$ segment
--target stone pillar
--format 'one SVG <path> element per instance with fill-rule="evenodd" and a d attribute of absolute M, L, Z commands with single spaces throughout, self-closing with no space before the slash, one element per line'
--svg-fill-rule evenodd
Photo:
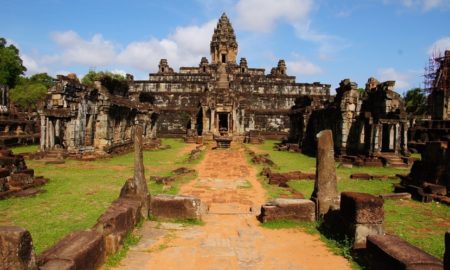
<path fill-rule="evenodd" d="M 54 147 L 55 139 L 55 133 L 54 126 L 52 121 L 49 121 L 48 124 L 49 141 L 49 147 L 52 148 Z"/>
<path fill-rule="evenodd" d="M 139 195 L 144 195 L 148 194 L 148 190 L 146 182 L 144 173 L 143 156 L 143 137 L 142 139 L 143 129 L 142 124 L 135 124 L 134 145 L 134 181 L 136 186 L 136 190 Z"/>
<path fill-rule="evenodd" d="M 46 119 L 44 115 L 41 115 L 40 118 L 41 123 L 40 146 L 40 150 L 43 151 L 45 150 L 46 130 L 46 124 L 45 126 Z"/>
<path fill-rule="evenodd" d="M 210 130 L 213 134 L 215 131 L 215 110 L 211 109 L 211 117 L 210 122 L 211 120 L 211 126 Z"/>
<path fill-rule="evenodd" d="M 374 136 L 373 137 L 373 153 L 375 154 L 380 152 L 381 139 L 380 134 L 382 134 L 382 125 L 373 125 Z"/>
<path fill-rule="evenodd" d="M 314 189 L 311 198 L 316 203 L 316 217 L 319 218 L 323 217 L 330 209 L 337 209 L 339 206 L 340 198 L 337 189 L 337 182 L 334 155 L 334 144 L 331 130 L 323 130 L 317 134 L 317 147 L 316 170 L 316 175 Z"/>
<path fill-rule="evenodd" d="M 393 125 L 389 125 L 389 150 L 395 150 L 395 137 L 396 139 L 395 132 L 395 126 Z"/>
<path fill-rule="evenodd" d="M 18 227 L 10 226 L 0 226 L 0 269 L 33 270 L 37 269 L 31 234 L 26 230 Z"/>

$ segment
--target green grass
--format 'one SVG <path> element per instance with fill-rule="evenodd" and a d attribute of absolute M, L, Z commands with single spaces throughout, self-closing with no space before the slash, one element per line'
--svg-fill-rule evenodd
<path fill-rule="evenodd" d="M 35 144 L 36 145 L 29 145 L 13 147 L 12 149 L 14 154 L 30 153 L 35 152 L 39 150 L 39 145 Z"/>
<path fill-rule="evenodd" d="M 115 253 L 107 257 L 102 269 L 109 269 L 118 265 L 125 257 L 130 247 L 135 245 L 139 242 L 140 238 L 136 236 L 132 233 L 128 233 L 124 239 L 122 247 Z"/>
<path fill-rule="evenodd" d="M 450 226 L 450 206 L 434 203 L 427 204 L 414 201 L 393 201 L 387 200 L 385 203 L 385 227 L 387 232 L 396 234 L 415 245 L 437 257 L 442 258 L 444 250 L 444 236 L 445 232 Z M 374 175 L 383 175 L 392 176 L 396 174 L 408 174 L 410 169 L 382 167 L 357 167 L 349 168 L 337 167 L 338 185 L 338 191 L 347 191 L 364 192 L 376 195 L 393 192 L 392 184 L 399 183 L 398 179 L 380 180 L 358 180 L 350 179 L 350 175 L 354 173 L 366 173 Z M 273 145 L 276 141 L 266 141 L 263 145 L 247 146 L 253 150 L 268 153 L 277 166 L 280 172 L 299 170 L 306 172 L 315 173 L 315 158 L 306 156 L 302 154 L 277 151 L 273 150 Z M 289 181 L 288 185 L 293 189 L 304 194 L 306 198 L 309 198 L 313 191 L 314 181 Z M 289 191 L 275 186 L 268 185 L 266 179 L 260 179 L 263 185 L 271 198 L 277 197 Z M 255 165 L 260 172 L 263 166 Z"/>
<path fill-rule="evenodd" d="M 49 179 L 49 183 L 42 187 L 46 192 L 30 198 L 12 198 L 0 201 L 0 225 L 13 225 L 25 228 L 31 232 L 35 248 L 38 255 L 65 235 L 76 230 L 82 230 L 92 227 L 111 202 L 119 196 L 120 190 L 126 179 L 133 177 L 133 153 L 124 155 L 90 162 L 73 160 L 66 160 L 66 164 L 46 165 L 43 161 L 35 160 L 27 160 L 27 166 L 34 169 L 36 175 L 41 175 Z M 167 139 L 162 143 L 170 145 L 171 149 L 144 152 L 144 164 L 146 169 L 145 173 L 147 180 L 152 175 L 159 175 L 166 174 L 172 170 L 182 166 L 189 167 L 193 165 L 184 162 L 186 156 L 178 154 L 185 145 L 181 140 Z M 151 193 L 154 194 L 160 191 L 149 183 Z M 15 153 L 16 148 L 12 148 Z"/>

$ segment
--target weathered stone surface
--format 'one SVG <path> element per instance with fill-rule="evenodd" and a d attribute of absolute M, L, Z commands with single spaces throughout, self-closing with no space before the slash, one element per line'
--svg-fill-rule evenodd
<path fill-rule="evenodd" d="M 279 198 L 264 204 L 261 208 L 261 213 L 259 217 L 258 217 L 261 222 L 265 222 L 275 220 L 287 220 L 310 221 L 315 221 L 315 204 L 311 200 L 301 199 L 289 199 Z"/>
<path fill-rule="evenodd" d="M 10 175 L 10 180 L 9 182 L 10 186 L 17 187 L 24 187 L 33 183 L 34 180 L 33 177 L 26 173 L 14 173 Z"/>
<path fill-rule="evenodd" d="M 31 234 L 26 230 L 18 227 L 10 226 L 0 226 L 0 269 L 28 270 L 32 270 L 37 269 L 33 247 Z"/>
<path fill-rule="evenodd" d="M 172 171 L 173 174 L 178 175 L 182 175 L 191 173 L 195 172 L 195 170 L 184 167 L 179 167 L 181 168 L 178 168 Z"/>
<path fill-rule="evenodd" d="M 411 198 L 411 194 L 409 193 L 404 192 L 402 193 L 395 193 L 383 194 L 379 195 L 379 197 L 385 200 L 389 200 L 387 199 L 394 200 L 410 200 Z"/>
<path fill-rule="evenodd" d="M 368 223 L 364 224 L 358 224 L 348 223 L 349 228 L 347 228 L 350 233 L 349 235 L 353 238 L 354 242 L 352 248 L 355 249 L 362 249 L 366 248 L 367 242 L 367 237 L 373 235 L 384 235 L 385 231 L 384 230 L 384 226 L 382 223 L 378 224 L 372 224 Z"/>
<path fill-rule="evenodd" d="M 152 196 L 150 202 L 150 216 L 160 219 L 184 219 L 201 220 L 201 201 L 197 198 L 191 196 L 173 195 L 161 195 Z"/>
<path fill-rule="evenodd" d="M 383 223 L 384 217 L 383 203 L 383 199 L 379 197 L 365 193 L 351 192 L 342 192 L 341 194 L 340 209 L 342 216 L 350 222 L 360 224 L 372 224 Z"/>
<path fill-rule="evenodd" d="M 445 245 L 444 262 L 444 270 L 450 270 L 450 231 L 447 231 L 445 235 Z"/>
<path fill-rule="evenodd" d="M 438 259 L 403 240 L 397 236 L 391 235 L 372 235 L 367 237 L 367 249 L 368 259 L 372 270 L 373 269 L 418 269 L 441 270 L 443 269 L 443 263 Z"/>
<path fill-rule="evenodd" d="M 95 231 L 76 231 L 66 236 L 54 245 L 42 253 L 38 258 L 38 264 L 40 268 L 47 269 L 54 269 L 57 267 L 64 267 L 61 269 L 78 269 L 93 270 L 98 268 L 103 262 L 105 258 L 105 245 L 103 235 Z"/>
<path fill-rule="evenodd" d="M 369 174 L 365 173 L 353 173 L 355 174 L 351 174 L 350 177 L 352 179 L 356 179 L 371 180 L 372 178 L 373 177 Z"/>
<path fill-rule="evenodd" d="M 424 188 L 424 191 L 427 193 L 439 195 L 443 195 L 443 196 L 447 195 L 447 189 L 445 186 L 441 185 L 434 184 L 430 183 L 425 183 L 423 184 Z"/>
<path fill-rule="evenodd" d="M 93 229 L 102 234 L 105 238 L 105 248 L 107 254 L 113 254 L 118 250 L 123 241 L 123 240 L 127 233 L 132 231 L 141 218 L 141 211 L 143 203 L 139 200 L 128 198 L 120 198 L 115 200 L 105 212 L 97 221 L 96 225 L 94 225 Z"/>
<path fill-rule="evenodd" d="M 332 134 L 332 130 L 324 130 L 317 134 L 317 148 L 316 171 L 316 178 L 313 192 L 311 198 L 316 204 L 316 216 L 317 218 L 321 217 L 331 209 L 338 208 L 339 206 L 339 194 L 337 190 L 337 182 L 334 155 L 334 147 Z"/>

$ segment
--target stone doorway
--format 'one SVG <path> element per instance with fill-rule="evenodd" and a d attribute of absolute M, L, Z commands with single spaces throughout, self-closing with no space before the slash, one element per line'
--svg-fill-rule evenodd
<path fill-rule="evenodd" d="M 383 124 L 382 135 L 382 140 L 381 151 L 384 152 L 392 152 L 396 149 L 394 149 L 395 138 L 394 129 L 392 125 L 387 124 Z"/>
<path fill-rule="evenodd" d="M 229 113 L 220 113 L 218 114 L 219 122 L 219 132 L 223 131 L 228 132 L 229 130 Z"/>
<path fill-rule="evenodd" d="M 202 135 L 203 131 L 203 109 L 200 109 L 198 113 L 197 112 L 196 121 L 196 125 L 197 135 L 200 136 Z"/>

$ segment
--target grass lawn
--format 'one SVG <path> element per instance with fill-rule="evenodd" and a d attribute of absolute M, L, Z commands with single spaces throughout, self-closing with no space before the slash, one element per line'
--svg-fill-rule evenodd
<path fill-rule="evenodd" d="M 43 188 L 46 192 L 31 198 L 13 198 L 5 200 L 0 200 L 0 225 L 16 225 L 27 229 L 31 232 L 36 252 L 40 253 L 71 231 L 87 229 L 94 225 L 97 219 L 105 210 L 114 199 L 118 198 L 120 190 L 126 179 L 133 177 L 133 153 L 90 162 L 71 160 L 66 160 L 66 164 L 52 165 L 46 165 L 40 160 L 27 160 L 27 166 L 34 169 L 36 175 L 41 175 L 51 180 Z M 179 167 L 191 167 L 194 163 L 187 163 L 187 157 L 188 151 L 183 150 L 187 145 L 180 140 L 168 139 L 162 142 L 172 147 L 170 149 L 144 152 L 144 161 L 146 177 L 148 179 L 150 175 L 167 175 L 172 170 Z M 29 152 L 37 149 L 36 145 L 23 147 L 13 148 L 14 153 Z M 163 191 L 161 187 L 153 184 L 149 184 L 150 193 L 159 193 Z M 176 193 L 178 188 L 169 188 L 168 193 Z"/>
<path fill-rule="evenodd" d="M 438 203 L 431 203 L 427 204 L 414 201 L 385 201 L 385 227 L 387 232 L 399 235 L 402 238 L 432 254 L 437 257 L 442 258 L 444 251 L 444 234 L 450 227 L 450 206 L 442 205 Z M 371 193 L 375 195 L 393 192 L 392 185 L 399 182 L 399 180 L 355 180 L 349 178 L 352 173 L 368 173 L 374 175 L 384 175 L 391 176 L 397 174 L 407 174 L 409 169 L 398 168 L 360 167 L 347 168 L 337 167 L 338 191 L 351 191 Z M 271 159 L 276 163 L 278 171 L 282 172 L 298 170 L 313 173 L 315 172 L 315 158 L 304 155 L 303 154 L 277 151 L 273 150 L 273 146 L 276 141 L 265 141 L 265 143 L 260 145 L 252 145 L 247 147 L 257 152 L 269 154 Z M 304 194 L 308 199 L 313 191 L 314 181 L 291 181 L 287 184 L 292 188 Z M 290 192 L 277 186 L 272 186 L 263 181 L 263 186 L 267 189 L 269 196 L 273 198 Z M 263 169 L 258 164 L 258 170 Z"/>

